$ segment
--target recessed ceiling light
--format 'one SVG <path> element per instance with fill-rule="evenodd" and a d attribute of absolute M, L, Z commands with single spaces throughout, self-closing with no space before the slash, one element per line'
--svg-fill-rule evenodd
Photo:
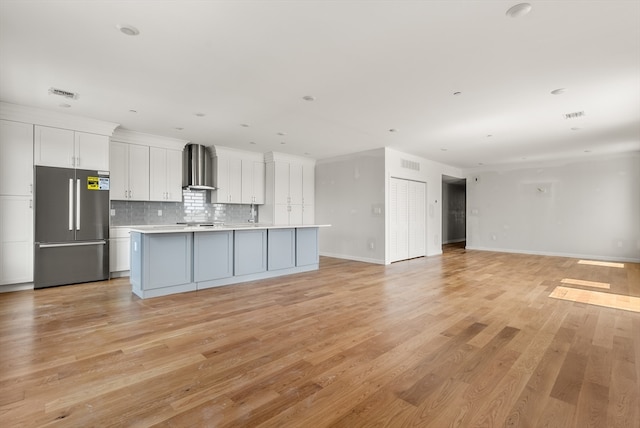
<path fill-rule="evenodd" d="M 564 88 L 559 88 L 557 89 L 553 90 L 552 89 L 551 94 L 556 95 L 560 95 L 565 93 L 566 91 L 566 89 Z"/>
<path fill-rule="evenodd" d="M 478 165 L 484 165 L 484 163 L 478 163 Z"/>
<path fill-rule="evenodd" d="M 204 117 L 207 116 L 203 113 L 195 113 L 195 116 L 200 117 Z"/>
<path fill-rule="evenodd" d="M 63 103 L 59 104 L 59 107 L 66 108 L 70 108 L 71 106 L 71 105 L 66 103 Z"/>
<path fill-rule="evenodd" d="M 249 142 L 249 144 L 253 145 L 257 144 L 254 142 Z"/>
<path fill-rule="evenodd" d="M 250 127 L 250 125 L 245 123 L 240 124 L 241 127 L 245 127 L 246 128 Z"/>
<path fill-rule="evenodd" d="M 461 92 L 459 91 L 457 91 L 452 94 L 456 96 L 461 94 Z"/>
<path fill-rule="evenodd" d="M 489 138 L 493 136 L 492 134 L 487 134 L 486 137 Z"/>
<path fill-rule="evenodd" d="M 281 136 L 285 136 L 287 134 L 284 132 L 278 132 L 277 135 Z"/>
<path fill-rule="evenodd" d="M 310 95 L 305 95 L 307 96 L 303 96 L 302 99 L 306 101 L 315 101 L 316 98 L 315 97 Z"/>
<path fill-rule="evenodd" d="M 307 152 L 303 153 L 306 155 L 311 155 L 311 153 Z"/>
<path fill-rule="evenodd" d="M 120 24 L 116 25 L 116 27 L 119 31 L 128 36 L 136 36 L 140 33 L 138 29 L 130 25 L 126 24 Z"/>
<path fill-rule="evenodd" d="M 446 151 L 449 149 L 443 148 L 439 149 L 442 151 Z"/>
<path fill-rule="evenodd" d="M 529 3 L 522 3 L 515 5 L 510 8 L 506 11 L 506 15 L 509 17 L 513 18 L 517 18 L 526 15 L 531 11 L 532 7 Z"/>
<path fill-rule="evenodd" d="M 576 127 L 572 127 L 571 130 L 574 131 L 580 130 L 582 128 Z"/>
<path fill-rule="evenodd" d="M 285 142 L 280 142 L 281 145 L 285 145 L 287 143 Z"/>
<path fill-rule="evenodd" d="M 131 109 L 128 111 L 131 113 L 137 113 L 137 110 Z"/>
<path fill-rule="evenodd" d="M 174 129 L 179 130 L 177 131 L 181 131 L 185 129 L 182 127 L 175 127 Z"/>
<path fill-rule="evenodd" d="M 584 153 L 589 153 L 592 151 L 590 150 L 584 150 Z"/>
<path fill-rule="evenodd" d="M 394 128 L 390 128 L 388 131 L 391 133 L 395 133 L 398 132 L 398 129 Z"/>

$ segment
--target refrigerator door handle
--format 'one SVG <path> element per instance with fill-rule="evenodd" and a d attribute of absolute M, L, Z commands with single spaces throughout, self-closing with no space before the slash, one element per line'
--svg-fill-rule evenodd
<path fill-rule="evenodd" d="M 106 241 L 102 240 L 100 241 L 87 242 L 67 243 L 60 243 L 42 244 L 38 244 L 39 248 L 51 248 L 66 247 L 85 246 L 102 245 L 106 245 Z"/>
<path fill-rule="evenodd" d="M 80 230 L 80 216 L 81 212 L 80 203 L 80 190 L 81 180 L 77 178 L 76 185 L 76 230 Z"/>
<path fill-rule="evenodd" d="M 69 231 L 73 231 L 73 179 L 69 179 L 69 185 L 68 201 L 69 203 L 68 216 L 69 224 L 68 222 Z"/>

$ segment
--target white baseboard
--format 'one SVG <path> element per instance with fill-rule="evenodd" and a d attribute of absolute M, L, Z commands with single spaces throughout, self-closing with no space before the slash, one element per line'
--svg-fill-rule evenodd
<path fill-rule="evenodd" d="M 356 261 L 363 262 L 367 263 L 380 264 L 384 265 L 385 264 L 384 260 L 360 257 L 348 255 L 331 253 L 321 252 L 320 251 L 320 255 L 323 256 L 336 258 Z"/>
<path fill-rule="evenodd" d="M 0 293 L 9 292 L 32 290 L 34 289 L 34 284 L 32 283 L 20 283 L 18 284 L 12 284 L 0 285 Z"/>
<path fill-rule="evenodd" d="M 581 259 L 598 260 L 602 261 L 619 262 L 640 263 L 640 258 L 631 258 L 610 256 L 587 254 L 564 253 L 558 252 L 537 251 L 529 250 L 506 249 L 500 248 L 490 248 L 484 247 L 466 246 L 467 250 L 489 251 L 509 253 L 535 255 L 548 256 L 563 257 Z"/>

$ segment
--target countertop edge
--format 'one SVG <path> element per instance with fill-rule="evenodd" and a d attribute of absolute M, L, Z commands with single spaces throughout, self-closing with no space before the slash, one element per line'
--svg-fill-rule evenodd
<path fill-rule="evenodd" d="M 178 225 L 174 226 L 169 225 L 167 226 L 158 225 L 150 226 L 120 226 L 129 228 L 131 232 L 135 232 L 145 234 L 180 233 L 191 232 L 199 233 L 206 232 L 211 232 L 245 230 L 283 229 L 304 228 L 311 228 L 330 227 L 330 224 L 316 224 L 312 225 L 269 225 L 247 226 L 222 226 L 218 227 L 182 226 Z"/>

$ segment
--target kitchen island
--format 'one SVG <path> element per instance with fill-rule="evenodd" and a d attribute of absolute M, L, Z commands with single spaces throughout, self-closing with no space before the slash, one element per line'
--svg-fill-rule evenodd
<path fill-rule="evenodd" d="M 278 226 L 254 224 L 195 226 L 176 225 L 164 226 L 140 226 L 131 228 L 130 257 L 130 278 L 133 293 L 142 298 L 147 298 L 185 292 L 315 270 L 319 268 L 318 229 L 329 225 L 288 225 Z"/>

